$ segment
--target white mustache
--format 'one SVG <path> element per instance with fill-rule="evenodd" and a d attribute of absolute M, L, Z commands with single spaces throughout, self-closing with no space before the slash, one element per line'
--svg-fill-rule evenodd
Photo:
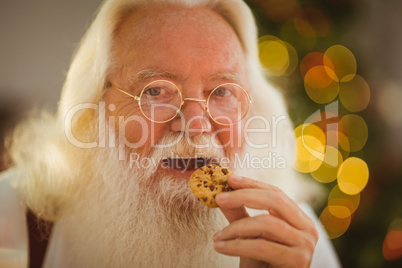
<path fill-rule="evenodd" d="M 182 161 L 181 165 L 187 169 L 192 162 L 196 161 L 205 161 L 200 159 L 206 159 L 215 163 L 219 163 L 226 156 L 224 151 L 216 139 L 208 135 L 203 135 L 195 137 L 186 137 L 177 133 L 167 134 L 156 146 L 154 150 L 149 157 L 153 160 L 154 165 L 152 168 L 156 169 L 160 162 L 167 159 L 173 159 L 176 161 Z"/>

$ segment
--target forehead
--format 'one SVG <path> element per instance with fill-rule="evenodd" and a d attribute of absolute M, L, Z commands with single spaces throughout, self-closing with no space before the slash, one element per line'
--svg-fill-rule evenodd
<path fill-rule="evenodd" d="M 189 30 L 195 33 L 203 32 L 210 35 L 210 38 L 216 39 L 217 35 L 212 33 L 225 33 L 219 41 L 226 41 L 230 35 L 235 34 L 233 29 L 225 19 L 217 13 L 209 8 L 201 6 L 193 7 L 186 7 L 170 5 L 166 6 L 160 6 L 139 8 L 128 15 L 118 27 L 116 36 L 118 41 L 133 42 L 151 38 L 158 34 L 161 37 L 174 35 L 182 30 L 188 34 Z M 205 38 L 205 34 L 201 37 Z"/>
<path fill-rule="evenodd" d="M 161 7 L 145 8 L 136 10 L 126 17 L 121 24 L 117 28 L 114 40 L 114 52 L 120 65 L 132 69 L 136 67 L 149 68 L 153 68 L 157 66 L 145 66 L 145 62 L 147 63 L 154 62 L 154 65 L 159 65 L 168 66 L 173 63 L 178 63 L 192 67 L 196 65 L 201 68 L 202 60 L 209 60 L 211 65 L 218 65 L 224 63 L 228 66 L 234 67 L 244 60 L 244 55 L 242 47 L 235 32 L 228 22 L 218 14 L 212 10 L 206 7 L 197 7 L 159 6 Z M 195 62 L 194 58 L 198 58 L 200 62 Z M 189 61 L 193 58 L 193 62 Z"/>

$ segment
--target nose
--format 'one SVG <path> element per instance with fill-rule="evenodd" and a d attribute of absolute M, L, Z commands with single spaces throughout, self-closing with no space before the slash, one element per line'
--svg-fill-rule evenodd
<path fill-rule="evenodd" d="M 206 110 L 206 104 L 204 100 L 202 100 L 191 98 L 185 98 L 183 105 L 179 114 L 176 118 L 172 120 L 171 127 L 173 131 L 178 132 L 184 132 L 190 136 L 199 136 L 207 132 L 211 132 L 211 124 L 208 116 Z"/>

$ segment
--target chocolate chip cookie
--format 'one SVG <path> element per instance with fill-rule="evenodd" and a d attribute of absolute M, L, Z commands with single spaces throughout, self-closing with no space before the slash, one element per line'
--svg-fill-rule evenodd
<path fill-rule="evenodd" d="M 219 206 L 216 203 L 215 198 L 218 193 L 231 191 L 233 190 L 228 183 L 227 178 L 228 176 L 233 174 L 228 168 L 220 166 L 216 164 L 209 164 L 198 169 L 191 175 L 190 180 L 190 187 L 195 196 L 203 203 L 208 206 L 214 208 Z"/>

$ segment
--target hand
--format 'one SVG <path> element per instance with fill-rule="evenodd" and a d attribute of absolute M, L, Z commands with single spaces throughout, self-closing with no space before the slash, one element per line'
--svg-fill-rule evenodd
<path fill-rule="evenodd" d="M 230 176 L 229 183 L 236 191 L 218 194 L 216 200 L 222 212 L 229 221 L 229 225 L 214 235 L 214 247 L 217 252 L 233 256 L 240 256 L 240 267 L 309 267 L 318 238 L 318 233 L 312 220 L 285 194 L 277 187 L 244 177 Z M 269 214 L 250 217 L 245 208 L 246 207 L 254 209 L 267 210 Z"/>

